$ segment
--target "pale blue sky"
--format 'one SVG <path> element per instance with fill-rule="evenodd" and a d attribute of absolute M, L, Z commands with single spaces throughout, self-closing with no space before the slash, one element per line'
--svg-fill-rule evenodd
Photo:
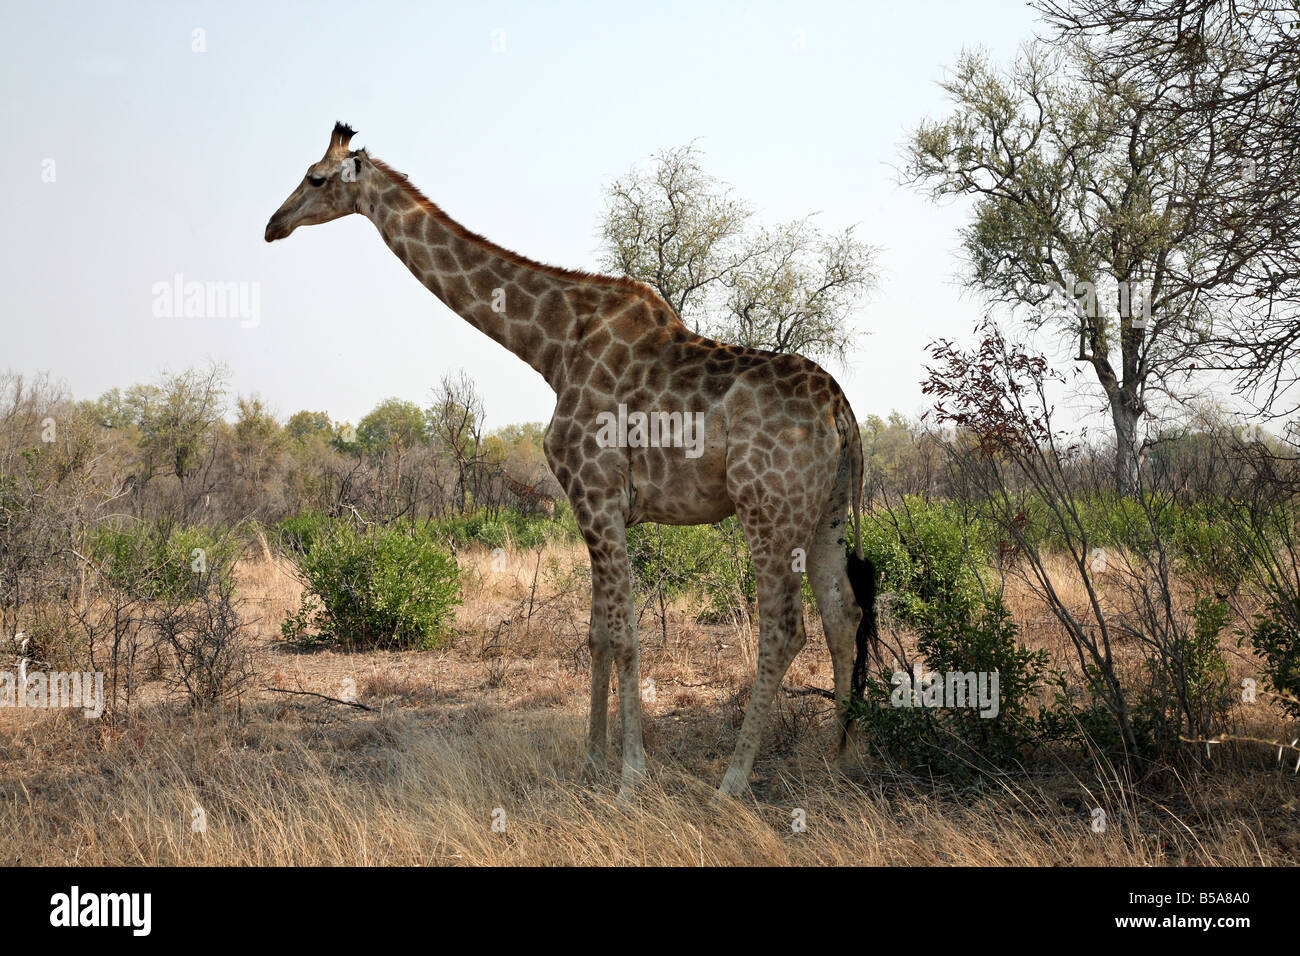
<path fill-rule="evenodd" d="M 263 243 L 264 223 L 323 151 L 336 118 L 361 131 L 353 142 L 400 169 L 464 225 L 532 258 L 574 268 L 594 268 L 603 186 L 657 150 L 698 138 L 709 170 L 732 185 L 770 223 L 818 210 L 823 228 L 857 224 L 861 238 L 881 247 L 882 285 L 856 317 L 862 334 L 846 369 L 833 366 L 858 414 L 921 411 L 924 345 L 937 336 L 969 337 L 980 305 L 954 283 L 964 203 L 940 209 L 896 182 L 901 142 L 918 120 L 946 112 L 937 82 L 963 47 L 983 47 L 1004 62 L 1039 26 L 1020 0 L 841 3 L 514 4 L 254 3 L 7 3 L 0 15 L 0 223 L 1 369 L 51 373 L 82 398 L 215 358 L 229 364 L 237 391 L 260 393 L 283 417 L 305 407 L 353 420 L 391 394 L 423 403 L 443 372 L 464 367 L 482 386 L 491 425 L 550 418 L 551 391 L 529 367 L 462 322 L 420 286 L 360 216 L 301 230 L 284 243 Z M 243 329 L 237 319 L 154 317 L 152 288 L 180 273 L 188 280 L 260 284 L 260 325 Z M 207 52 L 193 52 L 194 29 L 202 29 Z M 46 160 L 54 160 L 55 182 L 42 181 Z"/>

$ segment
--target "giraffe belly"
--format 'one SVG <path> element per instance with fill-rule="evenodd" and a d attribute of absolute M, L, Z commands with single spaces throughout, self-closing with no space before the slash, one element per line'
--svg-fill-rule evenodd
<path fill-rule="evenodd" d="M 632 488 L 630 496 L 629 523 L 648 522 L 682 525 L 705 524 L 719 521 L 734 513 L 734 505 L 725 489 L 725 453 L 716 448 L 707 448 L 699 459 L 686 458 L 679 449 L 648 449 L 631 457 Z"/>
<path fill-rule="evenodd" d="M 629 524 L 648 522 L 673 525 L 686 525 L 709 524 L 720 521 L 734 513 L 735 508 L 730 499 L 725 497 L 721 500 L 694 499 L 693 501 L 673 502 L 668 507 L 662 502 L 653 502 L 642 507 L 638 497 L 637 505 L 633 508 Z"/>

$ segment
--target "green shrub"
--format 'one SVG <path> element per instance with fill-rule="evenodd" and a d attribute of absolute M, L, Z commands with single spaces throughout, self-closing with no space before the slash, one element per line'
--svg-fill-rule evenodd
<path fill-rule="evenodd" d="M 491 549 L 512 547 L 525 549 L 543 546 L 547 543 L 577 541 L 581 539 L 570 508 L 558 508 L 555 518 L 540 514 L 525 514 L 515 509 L 504 509 L 490 516 L 485 510 L 437 519 L 399 519 L 390 523 L 392 527 L 404 528 L 416 535 L 459 548 L 477 545 Z M 339 523 L 351 523 L 350 519 L 331 519 L 317 511 L 309 511 L 283 519 L 275 525 L 275 537 L 281 549 L 292 554 L 306 554 L 330 528 Z"/>
<path fill-rule="evenodd" d="M 278 522 L 274 529 L 276 541 L 281 549 L 287 553 L 300 555 L 308 553 L 330 525 L 330 520 L 320 511 L 309 511 L 288 517 Z"/>
<path fill-rule="evenodd" d="M 696 587 L 702 575 L 720 559 L 717 537 L 709 526 L 676 526 L 652 524 L 641 524 L 627 529 L 627 544 L 635 591 L 645 595 L 662 593 L 663 598 L 671 600 Z"/>
<path fill-rule="evenodd" d="M 491 549 L 512 547 L 524 549 L 539 547 L 551 542 L 570 542 L 580 540 L 580 534 L 570 509 L 558 505 L 554 518 L 543 514 L 526 514 L 514 509 L 503 509 L 491 516 L 485 511 L 445 518 L 427 523 L 428 529 L 436 531 L 458 547 L 468 547 L 474 543 Z"/>
<path fill-rule="evenodd" d="M 736 518 L 731 516 L 722 522 L 708 526 L 710 537 L 710 560 L 703 569 L 698 582 L 699 589 L 706 600 L 698 615 L 698 620 L 703 623 L 730 622 L 753 612 L 757 601 L 757 582 L 752 557 L 747 542 Z M 812 601 L 813 597 L 806 578 L 802 585 L 804 602 Z"/>
<path fill-rule="evenodd" d="M 863 515 L 862 532 L 864 553 L 875 565 L 880 576 L 879 591 L 894 593 L 892 614 L 899 623 L 918 628 L 927 627 L 944 608 L 954 613 L 976 610 L 982 600 L 980 573 L 987 567 L 993 535 L 986 525 L 951 502 L 934 502 L 908 496 L 899 508 Z"/>
<path fill-rule="evenodd" d="M 123 524 L 103 524 L 92 530 L 88 544 L 91 557 L 102 570 L 110 585 L 146 600 L 182 597 L 195 591 L 197 581 L 213 568 L 222 580 L 229 579 L 243 544 L 232 535 L 201 526 L 180 526 L 167 522 Z"/>
<path fill-rule="evenodd" d="M 459 568 L 449 550 L 429 536 L 404 527 L 376 527 L 361 532 L 346 523 L 333 522 L 297 562 L 307 590 L 298 612 L 286 618 L 281 631 L 288 640 L 337 643 L 350 648 L 434 648 L 449 636 L 455 606 L 459 604 Z"/>
<path fill-rule="evenodd" d="M 850 713 L 863 725 L 873 746 L 904 767 L 958 775 L 991 767 L 1005 768 L 1017 765 L 1031 745 L 1060 733 L 1058 723 L 1035 709 L 1036 692 L 1047 681 L 1047 652 L 1023 649 L 1017 641 L 1017 627 L 999 598 L 991 598 L 973 611 L 970 607 L 942 603 L 932 608 L 917 645 L 925 666 L 920 674 L 909 675 L 879 672 L 869 678 L 864 698 L 852 702 Z M 947 686 L 948 675 L 985 674 L 987 691 L 993 692 L 992 674 L 996 674 L 996 706 L 952 706 L 957 702 L 939 697 L 942 706 L 916 706 L 910 692 L 914 688 Z M 942 684 L 925 683 L 926 673 L 936 675 Z"/>
<path fill-rule="evenodd" d="M 1189 630 L 1176 624 L 1162 654 L 1149 656 L 1144 664 L 1148 676 L 1146 688 L 1138 695 L 1133 710 L 1133 727 L 1139 746 L 1154 754 L 1168 753 L 1180 749 L 1180 740 L 1184 735 L 1207 737 L 1221 729 L 1222 720 L 1232 704 L 1227 665 L 1219 645 L 1219 637 L 1230 616 L 1230 610 L 1226 604 L 1214 598 L 1200 598 L 1188 611 L 1193 623 Z"/>
<path fill-rule="evenodd" d="M 652 598 L 669 601 L 684 594 L 696 595 L 703 600 L 696 619 L 710 623 L 735 620 L 737 616 L 751 613 L 756 599 L 756 582 L 751 553 L 735 518 L 731 517 L 717 524 L 696 526 L 638 525 L 628 529 L 628 549 L 634 588 L 640 604 Z M 813 600 L 805 582 L 805 601 Z"/>
<path fill-rule="evenodd" d="M 1098 493 L 1074 496 L 1071 500 L 1079 523 L 1072 536 L 1087 542 L 1087 547 L 1113 547 L 1136 551 L 1150 551 L 1160 546 L 1166 549 L 1179 570 L 1190 571 L 1231 589 L 1239 584 L 1247 570 L 1248 556 L 1234 541 L 1232 524 L 1233 504 L 1217 498 L 1205 497 L 1185 501 L 1173 495 L 1148 492 L 1143 500 L 1111 493 Z M 1042 551 L 1065 551 L 1069 543 L 1041 500 L 1027 499 L 1023 504 L 1025 520 L 1022 532 L 1027 544 Z"/>
<path fill-rule="evenodd" d="M 1265 679 L 1272 692 L 1278 695 L 1280 706 L 1292 717 L 1300 718 L 1300 599 L 1279 598 L 1270 603 L 1262 613 L 1255 615 L 1253 625 L 1247 635 L 1254 650 L 1263 658 Z"/>
<path fill-rule="evenodd" d="M 1159 639 L 1163 651 L 1147 654 L 1141 662 L 1141 672 L 1146 678 L 1127 695 L 1133 740 L 1127 741 L 1115 712 L 1113 696 L 1107 694 L 1105 677 L 1095 662 L 1088 663 L 1077 698 L 1066 695 L 1063 678 L 1057 679 L 1060 688 L 1055 705 L 1042 718 L 1062 728 L 1060 735 L 1117 759 L 1133 753 L 1146 757 L 1187 756 L 1185 737 L 1212 737 L 1222 729 L 1223 721 L 1233 703 L 1228 667 L 1220 645 L 1221 633 L 1232 615 L 1229 606 L 1216 598 L 1200 598 L 1187 610 L 1193 624 L 1189 630 L 1175 618 L 1168 620 L 1169 637 Z"/>

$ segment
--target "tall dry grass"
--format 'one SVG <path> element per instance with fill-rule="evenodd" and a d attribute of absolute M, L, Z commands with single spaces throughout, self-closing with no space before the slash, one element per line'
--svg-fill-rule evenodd
<path fill-rule="evenodd" d="M 578 774 L 582 719 L 567 713 L 522 730 L 505 714 L 470 714 L 455 731 L 431 731 L 410 715 L 395 713 L 323 718 L 308 708 L 267 706 L 243 720 L 155 715 L 119 734 L 58 717 L 27 733 L 22 745 L 74 748 L 82 760 L 77 771 L 37 773 L 0 791 L 0 861 L 7 864 L 184 865 L 935 865 L 1248 865 L 1292 862 L 1294 848 L 1272 838 L 1264 815 L 1290 792 L 1284 779 L 1254 783 L 1249 812 L 1232 805 L 1227 792 L 1184 789 L 1164 805 L 1130 799 L 1118 788 L 1090 793 L 1067 782 L 1011 783 L 961 793 L 888 782 L 884 776 L 859 784 L 808 762 L 776 775 L 761 798 L 712 804 L 712 783 L 662 757 L 634 803 L 619 805 L 610 781 L 584 782 Z M 1092 832 L 1087 806 L 1092 800 L 1109 808 L 1106 832 Z M 202 808 L 206 830 L 194 831 L 194 808 Z M 792 825 L 799 810 L 807 826 L 800 833 Z"/>
<path fill-rule="evenodd" d="M 735 741 L 752 673 L 753 634 L 691 624 L 686 608 L 678 608 L 666 642 L 644 622 L 643 674 L 657 681 L 657 698 L 644 704 L 651 777 L 632 804 L 618 803 L 614 775 L 583 778 L 588 675 L 583 657 L 588 600 L 576 549 L 552 547 L 542 552 L 509 552 L 503 567 L 486 551 L 461 555 L 468 588 L 454 642 L 436 652 L 298 653 L 278 642 L 278 615 L 298 602 L 299 589 L 283 559 L 252 553 L 239 566 L 240 583 L 259 656 L 260 684 L 335 694 L 342 679 L 351 677 L 369 711 L 263 690 L 222 711 L 186 712 L 156 696 L 126 720 L 87 721 L 71 713 L 0 712 L 0 863 L 131 865 L 555 865 L 943 865 L 1240 865 L 1293 863 L 1300 855 L 1297 777 L 1261 759 L 1246 773 L 1238 760 L 1188 779 L 1168 774 L 1139 790 L 1095 765 L 1056 766 L 961 788 L 868 763 L 846 775 L 829 766 L 834 730 L 829 706 L 818 697 L 783 694 L 758 762 L 753 795 L 740 801 L 711 802 Z M 830 684 L 828 657 L 811 614 L 810 640 L 785 681 L 790 690 Z M 1031 642 L 1056 640 L 1026 597 L 1011 595 Z M 1092 828 L 1097 806 L 1107 812 L 1104 832 Z M 194 829 L 196 807 L 206 826 Z"/>

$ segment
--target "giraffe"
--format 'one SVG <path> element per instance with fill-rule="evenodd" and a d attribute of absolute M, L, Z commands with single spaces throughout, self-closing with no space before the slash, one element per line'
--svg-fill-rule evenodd
<path fill-rule="evenodd" d="M 555 511 L 555 499 L 551 496 L 533 486 L 519 481 L 511 477 L 503 467 L 497 471 L 507 489 L 515 496 L 523 510 L 529 512 L 542 512 L 553 518 Z"/>
<path fill-rule="evenodd" d="M 782 678 L 806 640 L 801 595 L 802 573 L 809 575 L 832 658 L 841 759 L 850 739 L 847 704 L 865 683 L 866 662 L 874 644 L 874 568 L 862 555 L 860 534 L 854 552 L 847 551 L 848 514 L 859 524 L 864 461 L 857 424 L 846 397 L 833 377 L 808 359 L 715 342 L 690 331 L 658 294 L 638 281 L 539 264 L 467 230 L 416 189 L 406 176 L 349 144 L 356 131 L 338 122 L 323 158 L 314 164 L 265 226 L 266 242 L 284 239 L 301 226 L 325 223 L 356 212 L 372 221 L 391 250 L 426 288 L 462 318 L 532 366 L 556 393 L 556 406 L 542 442 L 548 462 L 570 501 L 590 557 L 592 583 L 590 716 L 586 762 L 595 771 L 605 766 L 611 667 L 617 672 L 622 745 L 619 799 L 629 799 L 645 774 L 635 610 L 625 531 L 635 523 L 703 524 L 736 514 L 751 548 L 759 594 L 758 672 L 720 795 L 747 793 L 756 752 Z M 700 422 L 695 442 L 648 440 L 644 423 L 649 415 L 666 424 Z M 613 441 L 604 425 L 614 416 L 635 426 Z"/>

